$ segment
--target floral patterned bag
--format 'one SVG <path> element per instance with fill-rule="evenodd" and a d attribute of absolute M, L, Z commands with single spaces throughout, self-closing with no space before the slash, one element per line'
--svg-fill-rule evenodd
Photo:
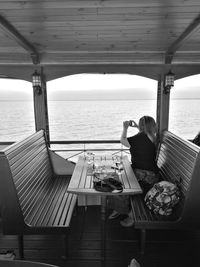
<path fill-rule="evenodd" d="M 144 200 L 148 208 L 154 212 L 156 214 L 164 215 L 167 216 L 171 214 L 173 210 L 173 207 L 179 202 L 180 196 L 180 192 L 177 186 L 177 185 L 167 181 L 163 181 L 156 183 L 147 193 Z"/>

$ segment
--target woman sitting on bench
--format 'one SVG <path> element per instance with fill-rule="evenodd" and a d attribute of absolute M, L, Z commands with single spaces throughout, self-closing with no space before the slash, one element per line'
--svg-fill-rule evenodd
<path fill-rule="evenodd" d="M 121 143 L 130 149 L 131 157 L 132 167 L 137 178 L 142 188 L 143 188 L 144 194 L 151 188 L 154 183 L 158 182 L 158 168 L 156 162 L 157 135 L 157 127 L 155 121 L 152 117 L 144 116 L 139 120 L 139 124 L 132 120 L 123 122 L 123 129 L 121 137 Z M 129 216 L 119 223 L 125 227 L 129 227 L 133 225 L 133 221 L 132 214 L 129 209 L 130 203 L 128 196 L 123 198 L 118 196 L 119 197 L 110 197 L 110 206 L 113 210 L 112 214 L 108 217 L 111 219 L 117 218 L 121 214 L 126 214 Z M 127 131 L 130 126 L 135 127 L 140 131 L 135 135 L 127 138 Z"/>

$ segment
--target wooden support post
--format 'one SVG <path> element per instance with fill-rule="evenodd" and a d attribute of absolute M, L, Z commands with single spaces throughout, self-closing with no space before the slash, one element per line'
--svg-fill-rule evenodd
<path fill-rule="evenodd" d="M 156 113 L 157 112 L 156 116 L 156 120 L 158 129 L 158 133 L 160 133 L 160 119 L 161 103 L 161 80 L 158 80 L 157 93 L 157 109 Z"/>
<path fill-rule="evenodd" d="M 165 93 L 164 88 L 164 76 L 162 76 L 159 81 L 158 84 L 157 104 L 157 114 L 158 132 L 160 136 L 164 130 L 168 130 L 169 118 L 169 109 L 170 91 L 169 93 Z"/>
<path fill-rule="evenodd" d="M 46 134 L 48 143 L 49 143 L 50 139 L 49 133 L 49 129 L 48 110 L 47 99 L 46 84 L 45 77 L 42 71 L 41 72 L 41 90 L 34 90 L 33 88 L 34 100 L 34 105 L 35 121 L 35 125 L 36 131 L 39 131 L 40 129 L 44 129 Z"/>

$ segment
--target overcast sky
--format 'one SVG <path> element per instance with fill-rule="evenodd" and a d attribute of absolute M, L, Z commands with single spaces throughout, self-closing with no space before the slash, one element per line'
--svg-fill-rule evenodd
<path fill-rule="evenodd" d="M 155 99 L 157 92 L 157 82 L 153 80 L 139 76 L 122 74 L 105 74 L 107 75 L 99 74 L 80 74 L 78 75 L 74 75 L 52 81 L 47 83 L 47 92 L 49 100 L 75 100 L 98 99 L 104 100 L 127 99 Z M 32 100 L 32 86 L 30 82 L 16 80 L 0 79 L 0 100 Z M 171 90 L 171 98 L 200 98 L 200 75 L 196 75 L 190 77 L 175 81 L 175 85 Z"/>

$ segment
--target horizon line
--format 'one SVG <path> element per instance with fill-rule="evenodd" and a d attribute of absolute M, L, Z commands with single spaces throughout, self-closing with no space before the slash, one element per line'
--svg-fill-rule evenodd
<path fill-rule="evenodd" d="M 63 99 L 49 99 L 48 102 L 53 101 L 130 101 L 147 100 L 157 100 L 157 98 L 137 98 L 135 99 Z M 33 100 L 29 99 L 0 99 L 0 102 L 29 102 L 33 102 Z M 200 98 L 171 98 L 171 100 L 199 100 Z"/>

